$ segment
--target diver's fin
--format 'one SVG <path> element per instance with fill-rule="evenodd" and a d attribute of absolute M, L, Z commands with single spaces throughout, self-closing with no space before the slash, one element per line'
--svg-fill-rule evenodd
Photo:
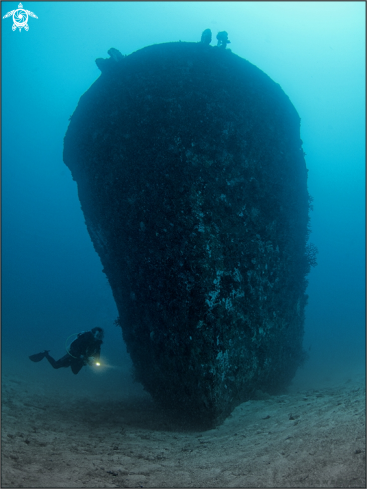
<path fill-rule="evenodd" d="M 34 362 L 40 362 L 44 358 L 46 354 L 49 350 L 46 350 L 40 353 L 29 356 L 29 359 Z"/>

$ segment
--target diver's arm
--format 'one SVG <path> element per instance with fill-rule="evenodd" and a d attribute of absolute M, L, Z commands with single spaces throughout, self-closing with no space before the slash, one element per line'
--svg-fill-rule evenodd
<path fill-rule="evenodd" d="M 90 365 L 92 365 L 99 361 L 100 357 L 101 350 L 101 346 L 102 342 L 100 341 L 91 341 L 89 345 L 87 347 L 85 352 L 86 362 Z"/>
<path fill-rule="evenodd" d="M 97 359 L 95 360 L 100 360 L 101 348 L 101 344 L 100 342 L 97 346 L 96 351 L 94 355 L 94 357 Z"/>
<path fill-rule="evenodd" d="M 88 361 L 89 365 L 99 364 L 100 358 L 100 345 L 98 345 L 91 354 L 89 354 L 87 358 L 87 363 Z"/>

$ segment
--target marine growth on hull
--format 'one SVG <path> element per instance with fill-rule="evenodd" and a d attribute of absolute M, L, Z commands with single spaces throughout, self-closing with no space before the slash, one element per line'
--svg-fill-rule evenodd
<path fill-rule="evenodd" d="M 300 117 L 281 87 L 255 66 L 227 49 L 228 33 L 218 33 L 218 46 L 210 46 L 211 38 L 205 30 L 201 42 L 175 42 L 149 46 L 127 56 L 112 48 L 108 60 L 96 60 L 102 74 L 80 99 L 65 136 L 64 159 L 78 185 L 78 192 L 87 227 L 112 289 L 119 313 L 118 323 L 134 364 L 135 377 L 160 404 L 209 426 L 222 422 L 239 403 L 251 398 L 258 389 L 273 394 L 288 385 L 305 356 L 302 346 L 307 275 L 314 260 L 314 249 L 307 246 L 310 198 L 307 189 L 307 173 L 300 135 Z"/>

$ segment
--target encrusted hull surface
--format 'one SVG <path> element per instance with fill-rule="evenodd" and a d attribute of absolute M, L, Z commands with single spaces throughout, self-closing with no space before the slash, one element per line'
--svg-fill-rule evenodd
<path fill-rule="evenodd" d="M 87 227 L 112 289 L 119 313 L 119 323 L 135 368 L 135 376 L 159 403 L 210 426 L 222 421 L 236 405 L 250 398 L 257 389 L 273 393 L 287 386 L 304 358 L 302 347 L 306 282 L 310 262 L 307 252 L 309 196 L 307 190 L 307 172 L 300 137 L 300 119 L 295 109 L 280 87 L 258 68 L 227 50 L 202 44 L 181 42 L 150 46 L 116 61 L 110 60 L 108 67 L 80 100 L 65 137 L 64 159 L 78 185 L 79 196 Z"/>

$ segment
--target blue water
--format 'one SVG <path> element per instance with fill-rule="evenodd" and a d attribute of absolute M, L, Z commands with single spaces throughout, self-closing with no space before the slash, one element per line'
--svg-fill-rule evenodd
<path fill-rule="evenodd" d="M 57 358 L 65 354 L 65 340 L 71 334 L 97 326 L 105 328 L 105 339 L 102 351 L 106 363 L 114 367 L 103 371 L 103 385 L 113 384 L 118 390 L 116 372 L 129 372 L 130 361 L 119 329 L 113 325 L 117 312 L 108 283 L 87 231 L 77 194 L 77 187 L 62 159 L 63 139 L 71 116 L 81 96 L 101 74 L 93 60 L 107 57 L 108 48 L 114 47 L 127 55 L 148 45 L 173 41 L 199 42 L 203 29 L 211 28 L 214 40 L 218 31 L 227 30 L 233 52 L 255 64 L 283 88 L 301 117 L 301 132 L 309 175 L 308 188 L 314 199 L 314 209 L 311 215 L 311 240 L 319 250 L 318 265 L 309 275 L 304 344 L 311 357 L 298 376 L 311 384 L 316 377 L 337 375 L 346 371 L 364 370 L 365 351 L 365 2 L 148 2 L 24 2 L 24 7 L 39 18 L 28 17 L 29 31 L 12 30 L 12 17 L 2 19 L 2 344 L 3 373 L 15 369 L 34 372 L 40 382 L 63 381 L 68 388 L 78 390 L 81 384 L 95 388 L 94 373 L 86 368 L 76 377 L 69 370 L 53 372 L 47 363 L 32 364 L 27 356 L 47 348 Z M 2 2 L 2 16 L 17 8 L 17 2 Z"/>

